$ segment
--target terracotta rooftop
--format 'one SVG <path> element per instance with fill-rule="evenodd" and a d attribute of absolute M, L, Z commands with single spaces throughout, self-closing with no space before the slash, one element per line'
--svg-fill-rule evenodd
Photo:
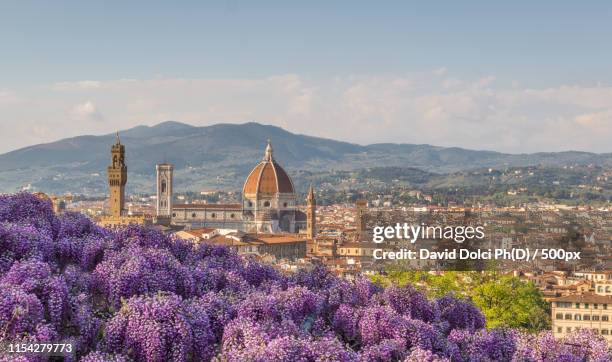
<path fill-rule="evenodd" d="M 302 237 L 295 235 L 279 234 L 269 234 L 263 235 L 260 234 L 256 235 L 248 235 L 255 239 L 263 242 L 267 244 L 280 243 L 287 243 L 303 241 L 308 240 L 304 237 Z"/>
<path fill-rule="evenodd" d="M 218 235 L 210 239 L 204 241 L 204 242 L 213 244 L 217 245 L 230 246 L 240 246 L 256 244 L 258 244 L 250 241 L 245 241 L 237 240 L 229 236 L 222 235 Z"/>
<path fill-rule="evenodd" d="M 214 232 L 217 229 L 213 228 L 200 228 L 196 229 L 187 230 L 185 231 L 194 234 L 201 234 Z"/>
<path fill-rule="evenodd" d="M 214 209 L 241 210 L 241 204 L 175 204 L 172 209 L 190 209 L 199 210 Z"/>
<path fill-rule="evenodd" d="M 385 248 L 385 245 L 381 244 L 382 243 L 364 242 L 347 242 L 342 244 L 340 247 L 343 248 Z"/>
<path fill-rule="evenodd" d="M 247 234 L 242 237 L 235 238 L 230 235 L 218 235 L 204 242 L 220 245 L 232 246 L 253 245 L 278 244 L 291 243 L 306 241 L 306 239 L 295 236 L 287 235 L 263 235 Z"/>
<path fill-rule="evenodd" d="M 264 158 L 250 173 L 245 182 L 243 189 L 243 195 L 267 194 L 284 193 L 294 193 L 294 188 L 291 180 L 285 171 L 273 158 L 271 144 L 268 142 Z"/>
<path fill-rule="evenodd" d="M 577 294 L 564 296 L 552 299 L 552 301 L 557 302 L 571 302 L 578 303 L 576 302 L 589 303 L 602 303 L 600 304 L 612 303 L 612 296 L 605 296 L 599 295 L 592 293 L 585 293 L 581 294 Z"/>

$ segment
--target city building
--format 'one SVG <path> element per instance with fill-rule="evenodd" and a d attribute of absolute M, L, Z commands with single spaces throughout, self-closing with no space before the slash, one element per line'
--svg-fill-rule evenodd
<path fill-rule="evenodd" d="M 592 293 L 577 294 L 564 296 L 552 299 L 552 330 L 555 337 L 562 337 L 571 332 L 578 329 L 590 329 L 606 338 L 612 344 L 612 295 L 605 296 Z"/>
<path fill-rule="evenodd" d="M 272 146 L 269 140 L 262 161 L 254 167 L 245 180 L 242 192 L 241 204 L 174 204 L 170 202 L 172 189 L 172 173 L 168 170 L 168 166 L 158 165 L 157 202 L 159 206 L 162 199 L 167 203 L 162 207 L 158 207 L 156 216 L 160 221 L 170 214 L 172 224 L 194 229 L 199 228 L 221 228 L 234 229 L 251 233 L 295 233 L 306 232 L 309 238 L 315 237 L 315 221 L 316 203 L 312 188 L 308 196 L 306 213 L 298 209 L 296 192 L 292 180 L 286 172 L 274 159 Z"/>
<path fill-rule="evenodd" d="M 205 228 L 200 229 L 184 230 L 176 232 L 175 235 L 184 239 L 189 240 L 195 243 L 204 243 L 217 246 L 225 246 L 236 251 L 238 254 L 245 255 L 270 256 L 277 260 L 295 260 L 307 257 L 307 238 L 299 235 L 286 233 L 284 234 L 257 234 L 245 233 L 238 230 Z"/>
<path fill-rule="evenodd" d="M 349 243 L 345 243 L 337 248 L 337 252 L 339 256 L 348 257 L 356 257 L 369 259 L 373 259 L 374 250 L 384 248 L 386 245 L 377 244 L 372 242 L 351 242 Z"/>
<path fill-rule="evenodd" d="M 337 249 L 338 241 L 336 238 L 323 236 L 319 236 L 314 239 L 309 238 L 308 249 L 308 256 L 313 257 L 320 257 L 333 258 L 337 257 Z"/>
<path fill-rule="evenodd" d="M 597 281 L 594 283 L 595 293 L 599 295 L 612 296 L 612 280 L 606 280 L 604 281 Z"/>
<path fill-rule="evenodd" d="M 54 195 L 50 196 L 42 192 L 35 192 L 34 195 L 41 199 L 51 202 L 53 209 L 54 213 L 60 214 L 66 211 L 66 206 L 71 200 L 71 196 L 61 196 L 59 197 Z"/>

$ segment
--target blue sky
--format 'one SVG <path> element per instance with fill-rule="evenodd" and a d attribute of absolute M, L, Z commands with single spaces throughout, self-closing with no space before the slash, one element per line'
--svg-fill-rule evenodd
<path fill-rule="evenodd" d="M 32 143 L 50 141 L 64 134 L 103 133 L 122 125 L 154 124 L 164 116 L 191 123 L 242 122 L 250 120 L 278 124 L 293 131 L 363 143 L 392 141 L 496 149 L 511 152 L 572 149 L 612 152 L 603 139 L 592 138 L 610 131 L 612 109 L 605 105 L 612 77 L 612 2 L 528 1 L 502 2 L 480 1 L 377 2 L 365 1 L 256 2 L 252 1 L 202 2 L 108 1 L 0 2 L 0 129 L 15 121 L 23 122 L 23 136 L 0 148 L 2 152 Z M 555 125 L 568 133 L 550 135 L 557 143 L 517 133 L 499 143 L 489 140 L 495 128 L 509 129 L 513 122 L 531 132 Z M 481 120 L 477 135 L 467 131 L 458 139 L 455 132 L 435 132 L 425 127 L 465 127 L 465 119 Z M 180 100 L 164 101 L 162 88 L 174 80 L 187 81 L 176 91 L 184 95 Z M 200 107 L 197 100 L 213 86 L 221 87 L 223 96 Z M 297 117 L 284 108 L 288 102 L 305 102 L 308 97 L 308 111 Z M 296 93 L 286 99 L 287 84 L 277 85 L 280 91 L 269 93 L 270 81 L 287 78 Z M 412 88 L 382 98 L 375 96 L 392 89 L 397 82 L 409 82 Z M 122 103 L 102 90 L 139 98 L 140 105 Z M 248 96 L 261 97 L 270 104 L 262 110 L 248 101 Z M 536 98 L 511 103 L 531 91 Z M 430 126 L 424 120 L 433 110 L 435 122 Z M 96 91 L 82 85 L 84 81 L 96 82 Z M 114 86 L 128 79 L 140 84 L 121 85 L 119 90 Z M 331 120 L 343 125 L 337 129 L 327 129 Z M 343 111 L 332 106 L 345 101 L 349 103 Z M 360 90 L 359 102 L 346 96 Z M 397 132 L 398 128 L 415 128 L 420 132 Z M 79 90 L 66 91 L 66 84 L 79 85 Z M 408 106 L 406 97 L 424 102 Z M 456 97 L 451 106 L 443 103 L 451 96 Z M 309 121 L 309 117 L 326 120 L 320 124 Z M 397 109 L 397 113 L 385 115 L 385 109 Z M 36 106 L 40 113 L 23 109 Z M 329 106 L 324 104 L 324 97 L 331 97 Z M 345 130 L 360 125 L 353 133 Z M 495 100 L 486 97 L 494 91 Z M 579 101 L 565 102 L 577 96 Z M 147 111 L 145 103 L 154 105 Z"/>

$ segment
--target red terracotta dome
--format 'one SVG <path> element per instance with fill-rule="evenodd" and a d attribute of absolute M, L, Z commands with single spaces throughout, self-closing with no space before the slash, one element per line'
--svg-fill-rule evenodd
<path fill-rule="evenodd" d="M 280 193 L 294 193 L 294 189 L 293 184 L 290 178 L 283 168 L 272 158 L 272 148 L 269 140 L 268 143 L 263 160 L 251 171 L 245 182 L 243 189 L 243 195 L 271 194 Z"/>

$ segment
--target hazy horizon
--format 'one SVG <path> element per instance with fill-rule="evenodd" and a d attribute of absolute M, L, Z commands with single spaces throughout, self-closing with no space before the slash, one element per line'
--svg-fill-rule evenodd
<path fill-rule="evenodd" d="M 571 149 L 556 151 L 522 152 L 513 153 L 511 152 L 502 152 L 490 149 L 474 148 L 469 148 L 454 146 L 443 146 L 435 144 L 425 143 L 380 142 L 376 143 L 365 143 L 351 142 L 347 140 L 315 136 L 309 134 L 293 132 L 282 127 L 272 124 L 255 121 L 250 121 L 231 123 L 214 123 L 209 125 L 201 126 L 174 120 L 161 121 L 161 122 L 149 125 L 147 124 L 140 124 L 128 128 L 116 130 L 109 132 L 90 134 L 86 133 L 79 135 L 52 140 L 48 142 L 37 143 L 0 153 L 0 156 L 9 153 L 34 146 L 53 143 L 72 138 L 87 136 L 101 137 L 106 136 L 114 136 L 117 131 L 121 138 L 121 133 L 139 127 L 155 127 L 167 123 L 175 123 L 195 127 L 205 127 L 223 125 L 245 125 L 251 123 L 255 123 L 264 126 L 268 126 L 279 127 L 284 130 L 292 133 L 298 135 L 313 137 L 335 141 L 356 144 L 362 146 L 366 146 L 378 144 L 398 144 L 425 145 L 443 148 L 459 148 L 473 151 L 496 152 L 513 155 L 558 152 L 582 152 L 598 154 L 609 154 L 612 152 L 594 152 Z M 273 139 L 270 140 L 274 143 Z"/>

